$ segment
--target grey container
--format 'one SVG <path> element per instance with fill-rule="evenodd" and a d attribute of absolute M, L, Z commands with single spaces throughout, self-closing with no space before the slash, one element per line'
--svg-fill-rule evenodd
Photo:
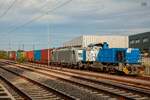
<path fill-rule="evenodd" d="M 82 57 L 82 50 L 80 50 L 73 48 L 68 48 L 64 49 L 61 49 L 53 50 L 52 55 L 52 63 L 64 64 L 71 65 L 77 65 L 80 61 L 81 63 Z"/>

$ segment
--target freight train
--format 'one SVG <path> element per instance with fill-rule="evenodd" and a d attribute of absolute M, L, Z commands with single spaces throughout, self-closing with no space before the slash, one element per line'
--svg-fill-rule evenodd
<path fill-rule="evenodd" d="M 144 68 L 141 64 L 141 54 L 139 49 L 135 48 L 109 48 L 109 45 L 105 42 L 103 43 L 95 44 L 91 44 L 86 48 L 71 48 L 73 47 L 68 48 L 46 49 L 42 50 L 26 51 L 21 51 L 16 53 L 16 56 L 14 51 L 9 53 L 12 56 L 8 57 L 12 60 L 18 60 L 21 58 L 25 60 L 25 61 L 39 63 L 45 64 L 49 63 L 50 65 L 54 65 L 64 67 L 76 68 L 83 69 L 94 69 L 105 72 L 110 73 L 123 73 L 129 75 L 136 75 L 140 74 L 144 72 Z"/>

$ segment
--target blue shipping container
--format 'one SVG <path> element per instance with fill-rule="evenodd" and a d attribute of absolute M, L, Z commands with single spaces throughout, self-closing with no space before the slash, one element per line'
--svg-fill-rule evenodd
<path fill-rule="evenodd" d="M 41 59 L 41 50 L 34 50 L 34 61 L 40 61 Z"/>

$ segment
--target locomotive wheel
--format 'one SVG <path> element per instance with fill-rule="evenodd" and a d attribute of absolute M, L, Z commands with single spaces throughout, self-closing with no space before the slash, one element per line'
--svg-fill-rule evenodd
<path fill-rule="evenodd" d="M 119 75 L 125 75 L 125 73 L 121 71 L 117 71 L 115 72 Z"/>
<path fill-rule="evenodd" d="M 106 67 L 103 67 L 103 72 L 107 72 L 107 71 Z"/>

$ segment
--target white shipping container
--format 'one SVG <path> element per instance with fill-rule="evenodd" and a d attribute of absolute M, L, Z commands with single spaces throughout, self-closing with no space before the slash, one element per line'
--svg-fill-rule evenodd
<path fill-rule="evenodd" d="M 114 47 L 119 48 L 128 48 L 128 36 L 120 36 L 108 35 L 104 36 L 103 34 L 103 36 L 95 35 L 85 35 L 81 36 L 71 40 L 72 41 L 65 42 L 63 45 L 63 47 L 75 46 L 86 47 L 90 44 L 93 43 L 101 43 L 106 42 L 108 43 L 110 48 L 116 48 Z"/>

